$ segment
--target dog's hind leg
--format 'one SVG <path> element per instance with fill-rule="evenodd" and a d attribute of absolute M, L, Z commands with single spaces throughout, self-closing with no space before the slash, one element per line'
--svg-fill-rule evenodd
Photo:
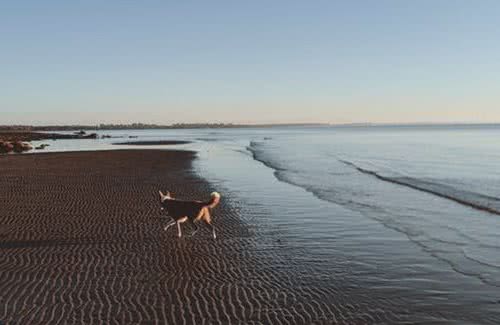
<path fill-rule="evenodd" d="M 215 228 L 212 224 L 212 221 L 210 213 L 208 208 L 205 208 L 201 211 L 203 211 L 202 219 L 203 219 L 205 223 L 207 223 L 210 227 L 212 231 L 213 238 L 216 239 L 216 235 Z"/>
<path fill-rule="evenodd" d="M 210 213 L 208 208 L 203 208 L 199 217 L 201 219 L 207 224 L 211 227 L 213 238 L 216 239 L 215 227 L 212 225 L 212 221 Z"/>
<path fill-rule="evenodd" d="M 214 226 L 210 223 L 207 224 L 211 227 L 212 231 L 213 237 L 215 240 L 216 238 L 215 226 Z"/>
<path fill-rule="evenodd" d="M 195 229 L 191 235 L 191 236 L 195 236 L 194 235 L 199 229 L 198 225 L 197 225 L 195 220 L 190 219 L 191 224 L 193 225 Z"/>
<path fill-rule="evenodd" d="M 178 236 L 180 238 L 182 237 L 181 224 L 182 223 L 186 222 L 188 219 L 188 217 L 184 217 L 182 218 L 177 220 Z"/>

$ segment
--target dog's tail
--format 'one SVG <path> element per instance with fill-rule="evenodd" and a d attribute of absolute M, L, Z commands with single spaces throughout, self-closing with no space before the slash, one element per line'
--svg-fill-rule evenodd
<path fill-rule="evenodd" d="M 207 202 L 206 201 L 206 206 L 211 209 L 215 207 L 219 204 L 221 196 L 218 192 L 212 192 L 211 195 L 211 200 Z"/>

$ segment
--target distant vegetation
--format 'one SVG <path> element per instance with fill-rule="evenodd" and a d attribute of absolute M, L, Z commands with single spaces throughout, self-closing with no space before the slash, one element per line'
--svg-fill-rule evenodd
<path fill-rule="evenodd" d="M 57 125 L 39 126 L 17 125 L 6 125 L 4 126 L 0 125 L 0 131 L 63 131 L 86 130 L 116 130 L 139 129 L 187 129 L 210 128 L 233 128 L 256 127 L 290 126 L 313 126 L 326 125 L 324 124 L 314 124 L 310 123 L 302 124 L 265 124 L 253 125 L 243 124 L 221 123 L 179 123 L 168 125 L 153 124 L 135 123 L 130 124 L 110 124 L 88 125 Z"/>

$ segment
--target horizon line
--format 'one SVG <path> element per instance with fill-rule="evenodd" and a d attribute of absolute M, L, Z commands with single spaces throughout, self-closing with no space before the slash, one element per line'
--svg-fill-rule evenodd
<path fill-rule="evenodd" d="M 5 128 L 13 128 L 17 127 L 22 128 L 39 128 L 62 127 L 73 127 L 92 128 L 104 126 L 125 126 L 129 127 L 135 125 L 149 127 L 147 126 L 156 127 L 196 126 L 200 127 L 207 126 L 231 127 L 286 126 L 344 126 L 482 126 L 488 126 L 500 125 L 500 121 L 496 121 L 492 122 L 351 122 L 347 123 L 317 122 L 291 122 L 269 123 L 246 123 L 224 122 L 205 122 L 201 123 L 197 122 L 184 122 L 167 124 L 155 123 L 134 122 L 128 123 L 110 123 L 88 124 L 9 124 L 0 124 L 0 129 Z"/>

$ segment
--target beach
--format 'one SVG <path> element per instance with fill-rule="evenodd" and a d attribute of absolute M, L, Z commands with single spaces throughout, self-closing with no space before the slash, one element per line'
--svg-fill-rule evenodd
<path fill-rule="evenodd" d="M 213 214 L 219 239 L 213 240 L 207 227 L 202 227 L 195 237 L 189 237 L 190 229 L 183 225 L 185 238 L 178 239 L 173 226 L 167 233 L 162 230 L 167 221 L 160 211 L 158 190 L 170 190 L 175 197 L 190 199 L 207 199 L 213 188 L 204 180 L 192 173 L 191 164 L 196 154 L 188 151 L 121 150 L 117 151 L 55 153 L 48 154 L 0 156 L 0 198 L 1 206 L 0 225 L 1 274 L 0 293 L 0 320 L 6 324 L 148 324 L 177 323 L 181 324 L 244 323 L 265 324 L 327 322 L 343 317 L 348 324 L 366 317 L 334 306 L 333 293 L 317 288 L 300 288 L 300 283 L 286 272 L 273 267 L 273 263 L 281 262 L 256 251 L 252 231 L 239 220 L 237 211 L 222 201 Z"/>
<path fill-rule="evenodd" d="M 235 266 L 228 262 L 238 260 L 221 258 L 230 254 L 220 242 L 243 231 L 230 211 L 222 214 L 216 212 L 224 210 L 224 202 L 215 213 L 221 241 L 213 241 L 208 231 L 200 231 L 194 239 L 177 239 L 174 230 L 165 233 L 162 226 L 168 220 L 161 214 L 158 195 L 158 189 L 170 189 L 177 197 L 207 199 L 211 190 L 208 184 L 190 173 L 190 164 L 194 154 L 190 152 L 126 151 L 95 152 L 7 156 L 0 157 L 2 175 L 0 179 L 1 225 L 1 257 L 0 320 L 7 324 L 68 324 L 72 323 L 101 324 L 125 324 L 196 321 L 193 317 L 211 319 L 231 317 L 231 307 L 214 300 L 219 296 L 217 290 L 225 288 L 218 284 L 225 279 L 224 271 Z"/>
<path fill-rule="evenodd" d="M 500 63 L 500 1 L 477 4 L 471 1 L 406 1 L 234 2 L 112 1 L 6 1 L 0 12 L 2 68 L 0 110 L 0 325 L 158 325 L 162 324 L 273 325 L 500 325 L 500 115 L 498 90 Z"/>
<path fill-rule="evenodd" d="M 293 146 L 272 147 L 289 138 L 277 131 L 273 139 L 255 131 L 252 156 L 227 144 L 224 139 L 242 137 L 247 144 L 248 131 L 231 131 L 217 135 L 206 131 L 190 134 L 164 135 L 157 140 L 190 140 L 194 149 L 171 150 L 143 147 L 110 150 L 113 140 L 60 142 L 49 150 L 98 147 L 106 150 L 54 152 L 0 156 L 0 320 L 6 324 L 407 324 L 420 323 L 459 324 L 496 324 L 498 319 L 498 292 L 495 286 L 494 269 L 485 269 L 482 283 L 468 274 L 470 265 L 447 260 L 443 244 L 434 252 L 430 243 L 397 231 L 375 207 L 367 212 L 335 204 L 289 183 L 301 184 L 288 171 L 298 171 L 297 167 L 286 169 L 283 163 L 276 173 L 269 167 L 276 163 L 273 156 L 264 156 L 266 145 L 285 162 L 301 162 L 285 149 Z M 163 228 L 169 220 L 160 209 L 159 190 L 171 192 L 176 199 L 208 200 L 212 191 L 219 191 L 223 198 L 212 214 L 218 239 L 212 239 L 210 228 L 200 223 L 200 231 L 193 236 L 189 225 L 183 224 L 183 238 L 179 239 L 174 226 L 165 232 Z M 362 182 L 350 170 L 344 173 L 351 185 L 363 184 L 367 192 L 373 186 L 386 198 L 394 198 L 395 202 L 428 202 L 433 199 L 428 194 L 402 188 L 394 195 L 394 184 L 378 183 L 362 174 Z M 436 199 L 432 204 L 454 217 L 466 208 L 448 200 Z M 344 164 L 335 165 L 335 186 L 342 186 Z M 310 175 L 305 179 L 318 185 L 326 184 L 325 173 L 317 169 L 323 180 Z M 484 229 L 495 229 L 495 219 L 483 217 Z M 139 133 L 139 140 L 158 138 Z M 308 162 L 305 166 L 313 172 L 318 167 Z M 484 213 L 465 210 L 467 216 Z M 426 217 L 423 209 L 415 218 Z"/>

